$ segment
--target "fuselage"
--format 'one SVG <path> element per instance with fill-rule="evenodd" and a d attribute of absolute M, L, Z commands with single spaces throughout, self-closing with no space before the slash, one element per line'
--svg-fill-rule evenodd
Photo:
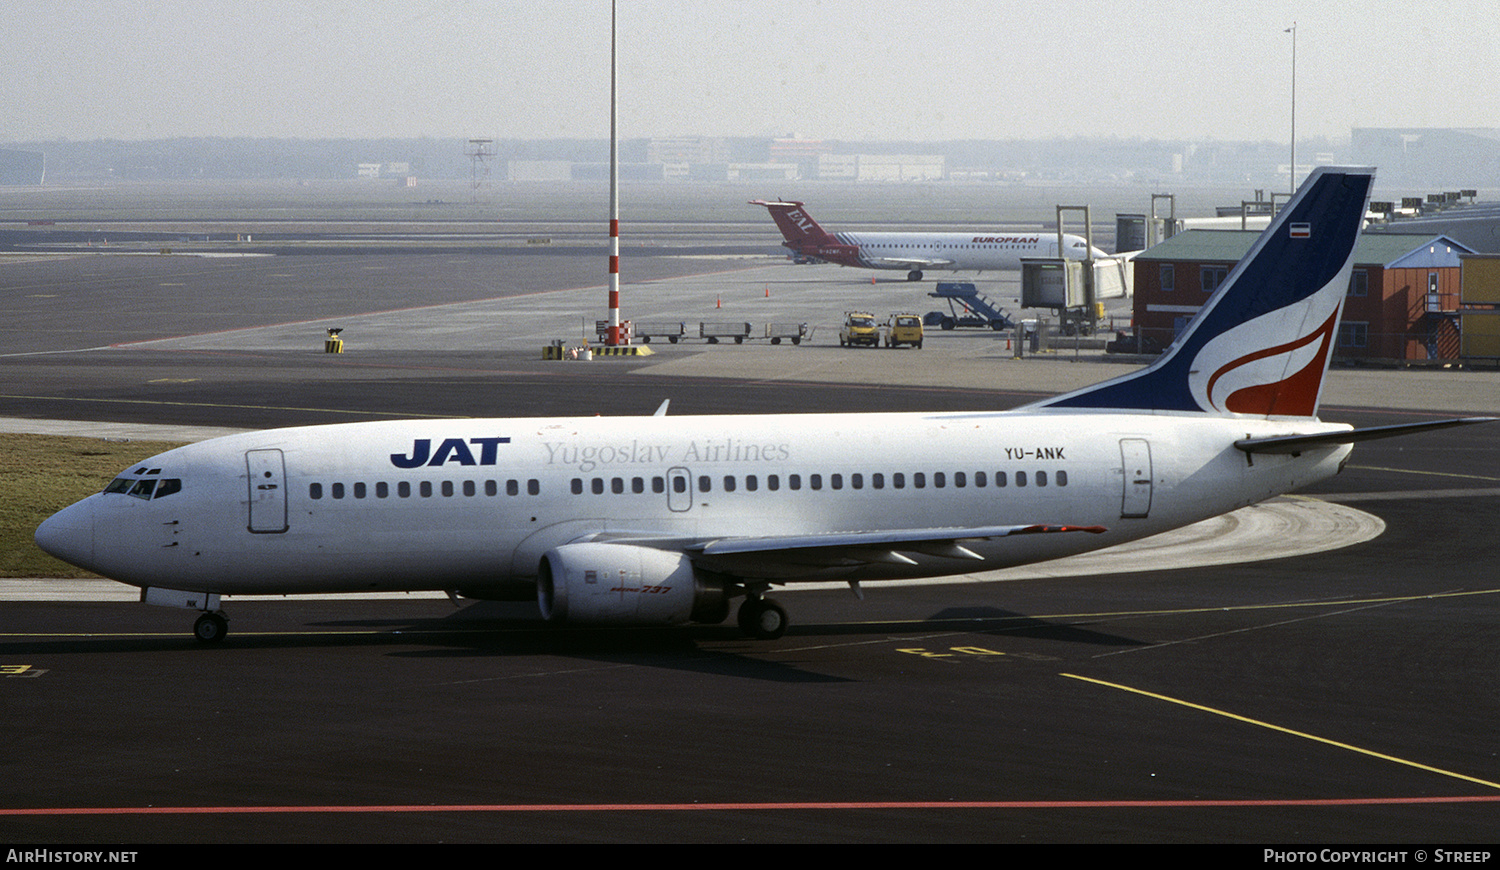
<path fill-rule="evenodd" d="M 221 594 L 500 588 L 534 581 L 544 552 L 571 542 L 639 538 L 666 549 L 722 538 L 1050 523 L 1105 527 L 1103 534 L 1033 535 L 967 544 L 984 562 L 911 552 L 910 563 L 810 566 L 805 573 L 776 580 L 845 579 L 878 580 L 963 573 L 1051 559 L 1172 529 L 1280 494 L 1336 473 L 1350 447 L 1323 446 L 1295 455 L 1248 457 L 1232 445 L 1237 438 L 1348 429 L 1334 424 L 1195 415 L 1049 412 L 518 419 L 383 422 L 271 430 L 226 437 L 179 448 L 137 463 L 107 489 L 53 516 L 36 532 L 39 545 L 66 560 L 125 583 Z"/>
<path fill-rule="evenodd" d="M 842 232 L 833 234 L 834 244 L 802 242 L 794 248 L 804 256 L 814 257 L 847 266 L 881 269 L 912 269 L 958 271 L 1020 270 L 1022 258 L 1053 258 L 1084 259 L 1088 248 L 1084 238 L 1065 234 L 1060 255 L 1057 233 L 990 233 Z M 1104 252 L 1094 249 L 1094 257 L 1107 256 Z"/>

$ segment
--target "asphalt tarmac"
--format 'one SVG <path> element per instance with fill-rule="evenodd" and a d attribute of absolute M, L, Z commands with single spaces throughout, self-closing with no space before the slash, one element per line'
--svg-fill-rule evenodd
<path fill-rule="evenodd" d="M 730 627 L 629 630 L 547 630 L 530 602 L 453 604 L 442 598 L 230 600 L 231 638 L 207 650 L 190 640 L 191 613 L 111 601 L 0 602 L 0 684 L 7 749 L 0 757 L 0 839 L 41 843 L 459 842 L 1199 842 L 1280 845 L 1375 842 L 1445 847 L 1491 842 L 1500 823 L 1500 760 L 1495 749 L 1500 542 L 1494 532 L 1500 441 L 1482 425 L 1360 445 L 1345 473 L 1305 494 L 1377 516 L 1385 530 L 1369 540 L 1292 558 L 990 582 L 939 584 L 783 592 L 793 625 L 777 642 L 748 641 Z M 309 254 L 266 257 L 83 256 L 0 262 L 6 304 L 0 416 L 58 421 L 248 428 L 417 416 L 648 414 L 667 398 L 673 414 L 1003 408 L 1126 369 L 1080 351 L 1016 360 L 1003 335 L 984 331 L 936 333 L 923 350 L 841 350 L 827 330 L 847 307 L 926 311 L 925 287 L 857 272 L 755 259 L 754 251 L 657 250 L 625 256 L 627 315 L 807 322 L 817 329 L 805 346 L 677 344 L 646 358 L 543 363 L 539 349 L 552 337 L 576 344 L 603 306 L 603 263 L 589 252 Z M 1361 425 L 1500 410 L 1493 373 L 1334 372 L 1322 416 Z M 324 328 L 345 325 L 346 353 L 321 354 Z"/>

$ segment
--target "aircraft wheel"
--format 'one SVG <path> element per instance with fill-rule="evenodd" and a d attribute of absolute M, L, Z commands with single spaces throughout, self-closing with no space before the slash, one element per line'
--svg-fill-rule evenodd
<path fill-rule="evenodd" d="M 924 274 L 919 270 L 912 270 L 907 274 L 908 281 L 920 281 Z"/>
<path fill-rule="evenodd" d="M 220 612 L 203 613 L 196 621 L 194 625 L 194 637 L 200 644 L 215 644 L 221 642 L 227 634 L 227 620 Z"/>
<path fill-rule="evenodd" d="M 775 640 L 784 634 L 788 624 L 788 618 L 785 609 L 774 600 L 763 598 L 747 598 L 740 608 L 737 617 L 738 625 L 743 632 L 756 639 L 765 640 Z"/>

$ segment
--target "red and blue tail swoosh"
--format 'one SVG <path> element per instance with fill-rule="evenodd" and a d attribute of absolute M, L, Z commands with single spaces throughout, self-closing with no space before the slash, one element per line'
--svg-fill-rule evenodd
<path fill-rule="evenodd" d="M 1184 412 L 1285 417 L 1315 417 L 1353 264 L 1353 255 L 1373 183 L 1374 169 L 1325 167 L 1314 171 L 1162 358 L 1141 371 L 1038 403 L 1031 407 Z"/>

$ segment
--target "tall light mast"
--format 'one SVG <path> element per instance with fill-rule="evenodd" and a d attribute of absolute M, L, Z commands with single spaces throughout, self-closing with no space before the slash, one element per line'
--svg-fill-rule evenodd
<path fill-rule="evenodd" d="M 1294 20 L 1292 27 L 1283 32 L 1291 33 L 1292 39 L 1291 66 L 1291 134 L 1290 157 L 1291 161 L 1289 169 L 1291 195 L 1295 196 L 1297 188 L 1296 159 L 1296 24 Z"/>
<path fill-rule="evenodd" d="M 610 89 L 610 215 L 609 288 L 608 292 L 609 322 L 606 342 L 609 347 L 622 345 L 620 329 L 619 266 L 619 226 L 616 81 L 616 1 L 611 1 L 611 56 Z"/>

